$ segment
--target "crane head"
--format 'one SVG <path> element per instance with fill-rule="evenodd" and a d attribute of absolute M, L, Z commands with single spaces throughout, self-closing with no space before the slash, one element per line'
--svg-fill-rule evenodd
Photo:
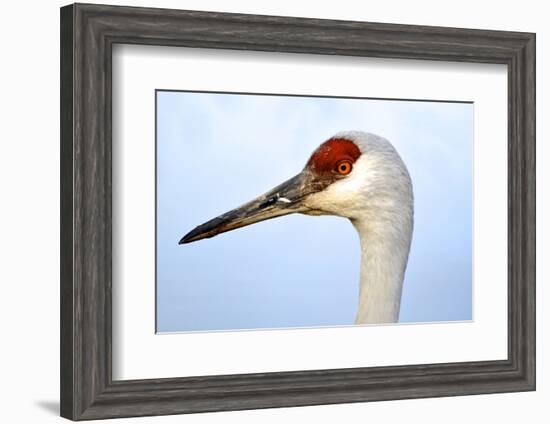
<path fill-rule="evenodd" d="M 178 244 L 184 244 L 215 236 L 219 234 L 269 219 L 294 213 L 310 215 L 334 215 L 357 219 L 370 205 L 376 208 L 377 202 L 388 203 L 383 194 L 403 187 L 411 193 L 408 172 L 396 151 L 387 140 L 372 134 L 354 131 L 337 134 L 321 144 L 313 153 L 300 173 L 279 185 L 239 207 L 229 211 L 198 226 L 184 236 Z"/>

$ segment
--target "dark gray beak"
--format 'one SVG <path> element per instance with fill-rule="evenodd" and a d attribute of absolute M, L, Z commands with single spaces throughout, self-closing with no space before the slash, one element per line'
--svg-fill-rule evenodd
<path fill-rule="evenodd" d="M 309 181 L 308 174 L 304 171 L 266 193 L 239 207 L 210 220 L 207 222 L 198 226 L 184 236 L 178 243 L 183 244 L 192 242 L 206 238 L 210 238 L 222 233 L 236 229 L 262 221 L 289 214 L 302 212 L 307 209 L 303 205 L 303 200 L 307 195 L 312 193 L 311 186 Z"/>

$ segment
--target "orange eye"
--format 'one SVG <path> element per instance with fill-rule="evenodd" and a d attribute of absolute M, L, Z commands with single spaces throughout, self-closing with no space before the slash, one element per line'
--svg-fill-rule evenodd
<path fill-rule="evenodd" d="M 352 165 L 350 161 L 345 160 L 339 162 L 336 167 L 336 171 L 341 175 L 347 175 L 350 173 L 352 169 Z"/>

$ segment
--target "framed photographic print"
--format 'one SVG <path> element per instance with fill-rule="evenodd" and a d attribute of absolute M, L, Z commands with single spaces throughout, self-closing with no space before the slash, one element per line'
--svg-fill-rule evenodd
<path fill-rule="evenodd" d="M 79 4 L 61 8 L 61 415 L 76 420 L 535 390 L 535 35 L 526 33 Z"/>

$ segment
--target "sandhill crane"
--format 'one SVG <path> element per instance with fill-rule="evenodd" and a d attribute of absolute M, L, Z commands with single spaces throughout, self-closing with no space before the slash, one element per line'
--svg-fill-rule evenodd
<path fill-rule="evenodd" d="M 312 215 L 334 215 L 348 218 L 359 234 L 361 253 L 359 300 L 355 324 L 390 323 L 398 321 L 404 275 L 408 259 L 413 229 L 413 194 L 410 176 L 401 158 L 389 141 L 377 135 L 358 131 L 346 131 L 335 135 L 320 145 L 311 156 L 303 170 L 297 175 L 262 195 L 241 206 L 198 226 L 183 237 L 179 244 L 189 243 L 258 222 L 293 213 Z"/>

